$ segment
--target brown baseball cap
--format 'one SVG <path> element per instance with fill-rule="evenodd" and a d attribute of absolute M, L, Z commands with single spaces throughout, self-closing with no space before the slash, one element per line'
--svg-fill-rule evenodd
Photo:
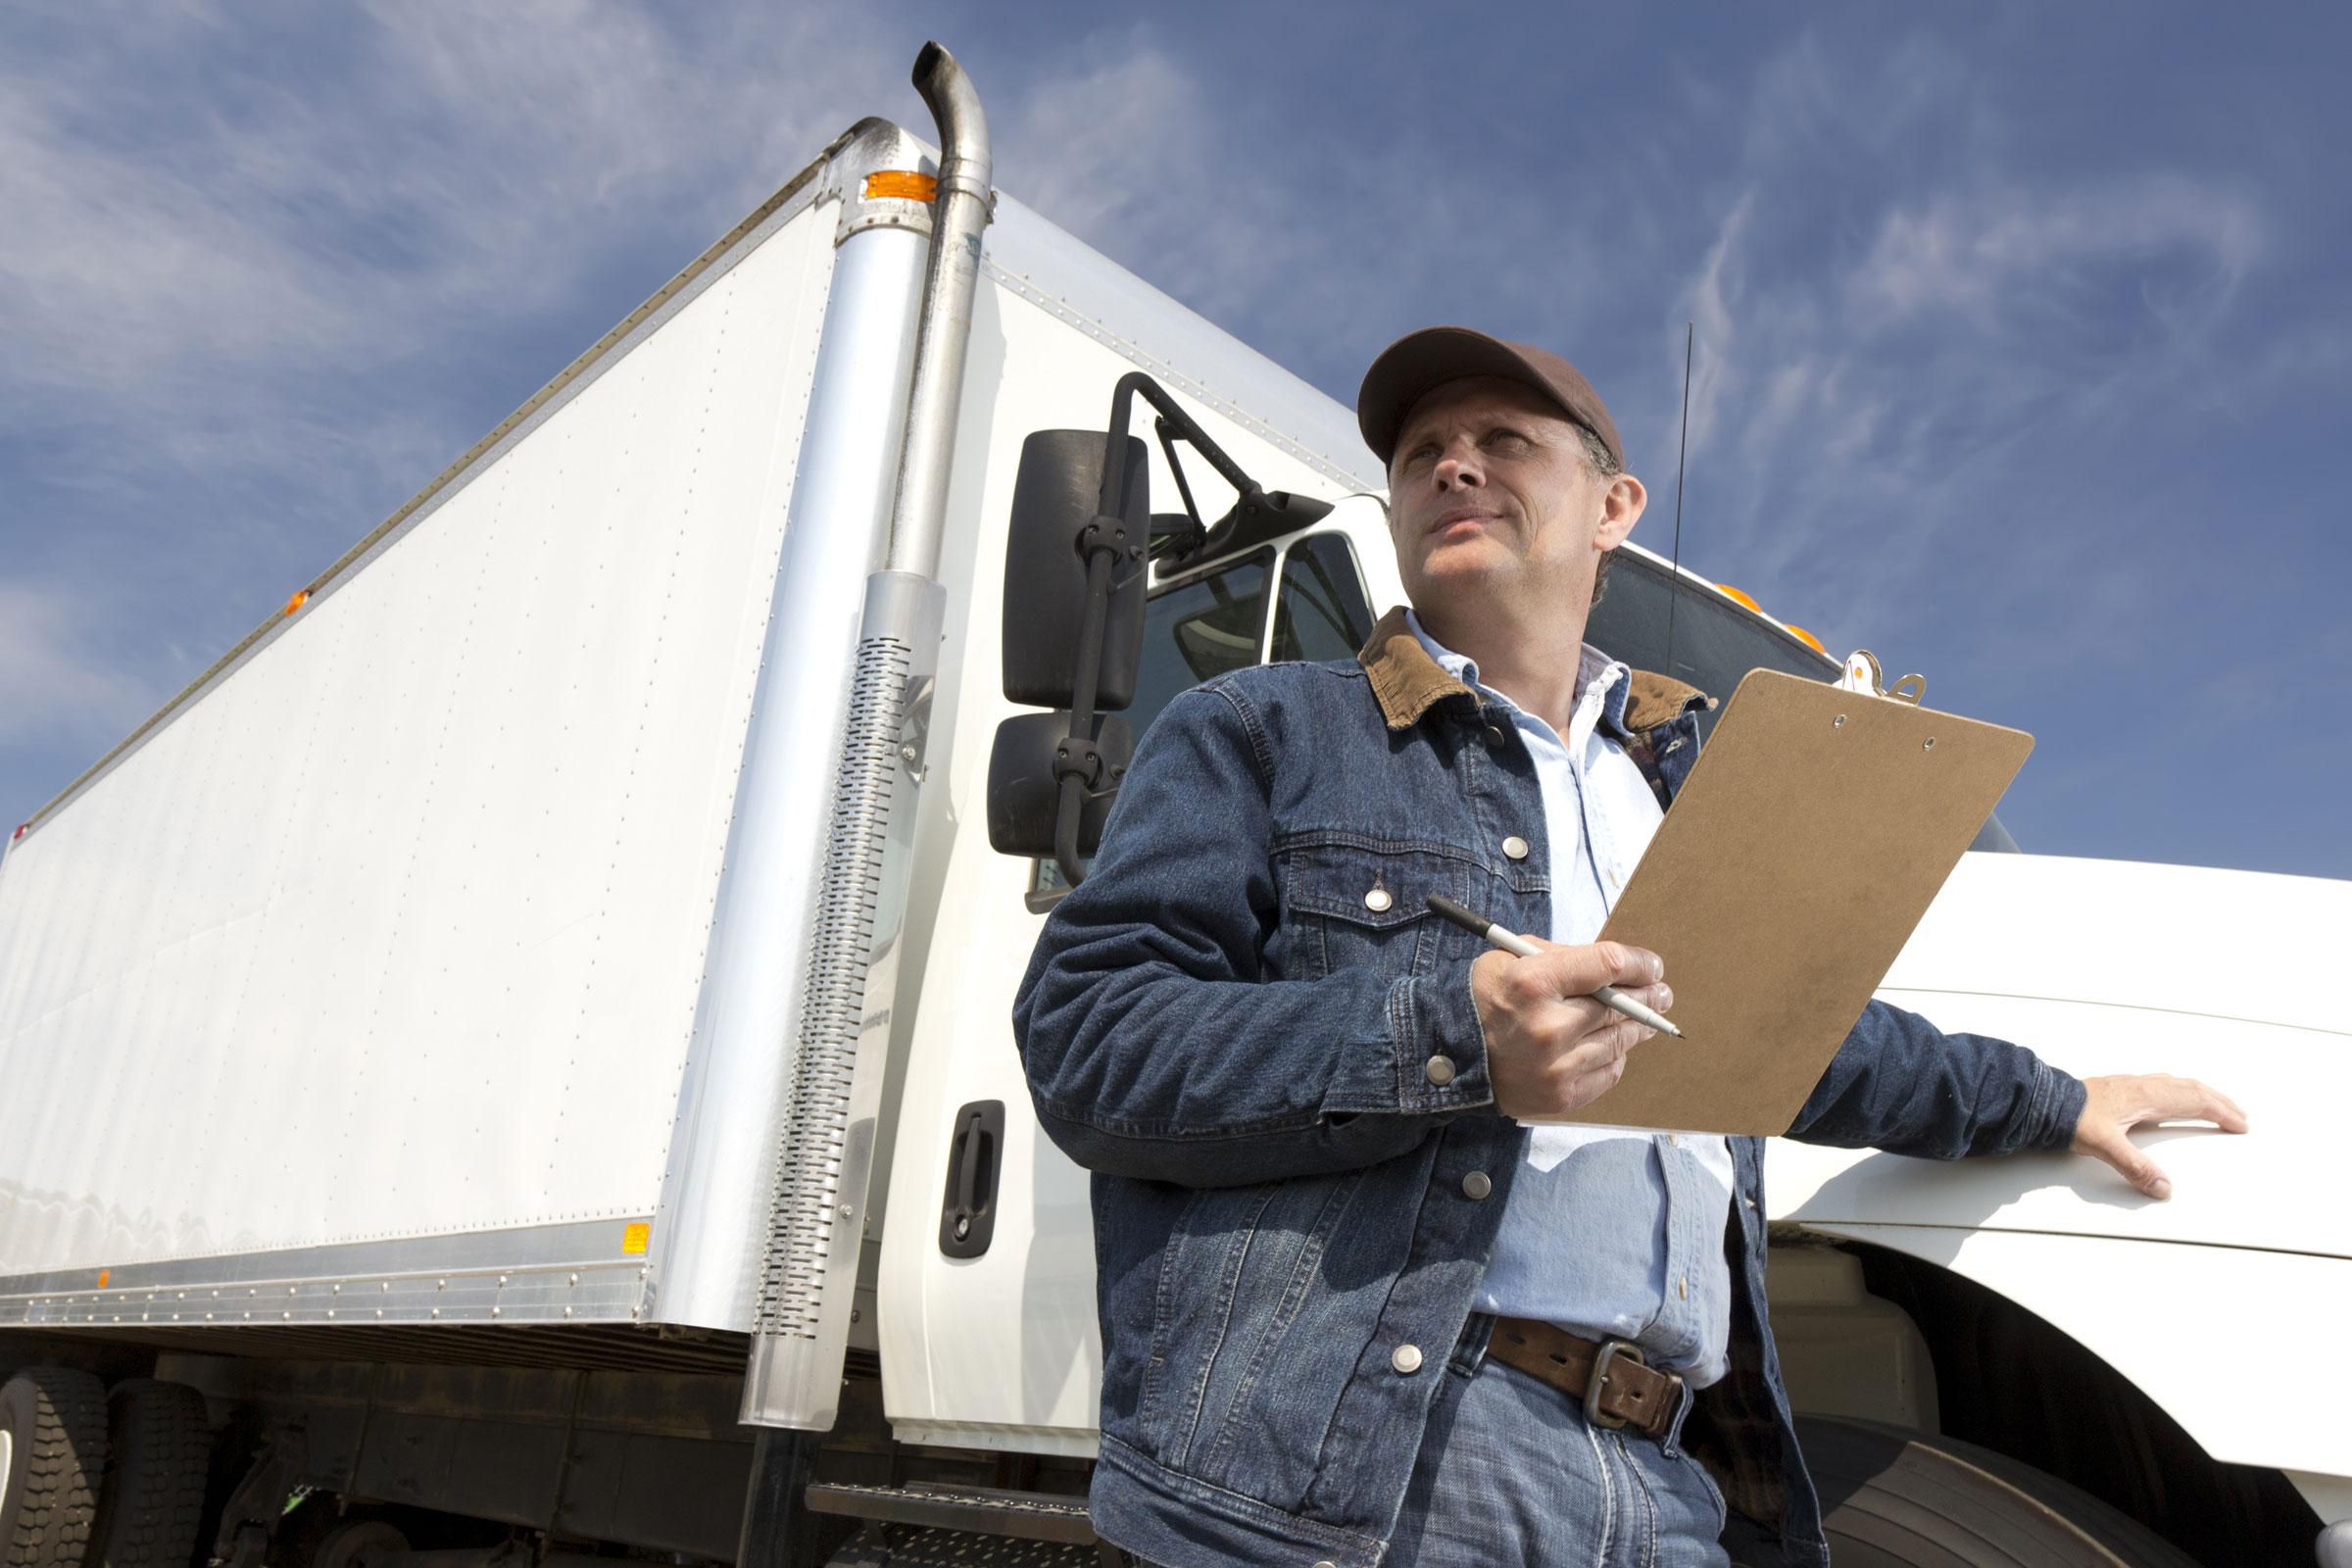
<path fill-rule="evenodd" d="M 1370 449 L 1386 465 L 1390 463 L 1402 426 L 1414 406 L 1432 389 L 1445 382 L 1473 376 L 1495 376 L 1524 383 L 1556 402 L 1570 418 L 1595 433 L 1621 468 L 1625 460 L 1619 434 L 1602 401 L 1583 373 L 1563 358 L 1535 346 L 1503 341 L 1462 326 L 1435 326 L 1412 332 L 1391 344 L 1373 361 L 1359 388 L 1357 407 L 1359 428 Z"/>

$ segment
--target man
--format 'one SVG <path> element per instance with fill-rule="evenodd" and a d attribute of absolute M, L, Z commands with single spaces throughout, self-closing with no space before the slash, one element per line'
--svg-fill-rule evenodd
<path fill-rule="evenodd" d="M 1128 775 L 1092 873 L 1051 918 L 1015 1004 L 1024 1060 L 1042 1124 L 1094 1177 L 1103 1366 L 1102 1438 L 1091 1501 L 1100 1532 L 1144 1561 L 1180 1568 L 1493 1568 L 1558 1563 L 1724 1564 L 1727 1519 L 1750 1562 L 1826 1563 L 1818 1505 L 1799 1457 L 1765 1316 L 1760 1140 L 1545 1125 L 1607 1091 L 1645 1031 L 1590 1000 L 1604 982 L 1670 1009 L 1672 989 L 1656 955 L 1592 939 L 1696 753 L 1697 691 L 1615 664 L 1582 641 L 1597 578 L 1644 507 L 1602 401 L 1564 359 L 1455 327 L 1404 337 L 1373 363 L 1358 397 L 1362 433 L 1389 469 L 1393 543 L 1412 609 L 1389 613 L 1356 662 L 1264 666 L 1223 676 L 1178 698 L 1152 724 Z M 1953 1034 L 1873 1002 L 1797 1118 L 1791 1137 L 1941 1157 L 2069 1146 L 2107 1160 L 2152 1197 L 2170 1188 L 2125 1131 L 2169 1116 L 2245 1125 L 2226 1098 L 2181 1079 L 2073 1079 L 2006 1042 Z M 1423 911 L 1436 891 L 1556 943 L 1531 958 L 1503 955 Z"/>

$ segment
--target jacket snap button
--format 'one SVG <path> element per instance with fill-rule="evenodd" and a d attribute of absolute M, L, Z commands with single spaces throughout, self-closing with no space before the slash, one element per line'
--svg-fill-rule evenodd
<path fill-rule="evenodd" d="M 1417 1347 L 1411 1344 L 1404 1344 L 1396 1348 L 1392 1356 L 1392 1366 L 1400 1374 L 1410 1375 L 1418 1370 L 1422 1364 L 1422 1353 Z"/>
<path fill-rule="evenodd" d="M 1336 1568 L 1336 1564 L 1329 1560 L 1320 1560 L 1313 1565 L 1313 1568 Z"/>
<path fill-rule="evenodd" d="M 1376 886 L 1364 894 L 1363 903 L 1366 907 L 1376 912 L 1384 911 L 1391 907 L 1393 902 L 1392 897 L 1384 887 Z"/>
<path fill-rule="evenodd" d="M 1485 728 L 1485 741 L 1491 748 L 1499 749 L 1505 745 L 1507 738 L 1504 731 L 1498 726 L 1490 724 Z"/>
<path fill-rule="evenodd" d="M 1472 1171 L 1462 1179 L 1461 1190 L 1467 1198 L 1474 1200 L 1483 1200 L 1491 1194 L 1492 1184 L 1490 1177 L 1482 1171 Z"/>
<path fill-rule="evenodd" d="M 1456 1077 L 1456 1064 L 1446 1054 L 1437 1054 L 1429 1058 L 1425 1064 L 1425 1076 L 1431 1084 L 1442 1087 L 1450 1083 Z"/>
<path fill-rule="evenodd" d="M 1502 850 L 1507 858 L 1514 860 L 1521 860 L 1527 858 L 1530 848 L 1526 840 L 1513 834 L 1502 842 Z"/>

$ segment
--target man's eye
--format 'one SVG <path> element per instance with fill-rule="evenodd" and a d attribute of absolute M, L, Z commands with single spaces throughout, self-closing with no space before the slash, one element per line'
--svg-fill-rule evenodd
<path fill-rule="evenodd" d="M 1488 436 L 1486 444 L 1491 450 L 1517 452 L 1526 450 L 1530 444 L 1527 437 L 1514 430 L 1496 430 Z"/>

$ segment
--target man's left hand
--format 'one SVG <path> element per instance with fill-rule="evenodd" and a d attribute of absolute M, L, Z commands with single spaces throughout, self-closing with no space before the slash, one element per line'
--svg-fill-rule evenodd
<path fill-rule="evenodd" d="M 2168 1075 L 2124 1075 L 2083 1079 L 2088 1098 L 2074 1134 L 2072 1152 L 2098 1157 L 2116 1168 L 2132 1186 L 2151 1198 L 2164 1200 L 2171 1196 L 2171 1183 L 2154 1161 L 2128 1139 L 2132 1128 L 2177 1120 L 2206 1120 L 2232 1134 L 2248 1131 L 2247 1116 L 2227 1096 L 2196 1081 Z"/>

